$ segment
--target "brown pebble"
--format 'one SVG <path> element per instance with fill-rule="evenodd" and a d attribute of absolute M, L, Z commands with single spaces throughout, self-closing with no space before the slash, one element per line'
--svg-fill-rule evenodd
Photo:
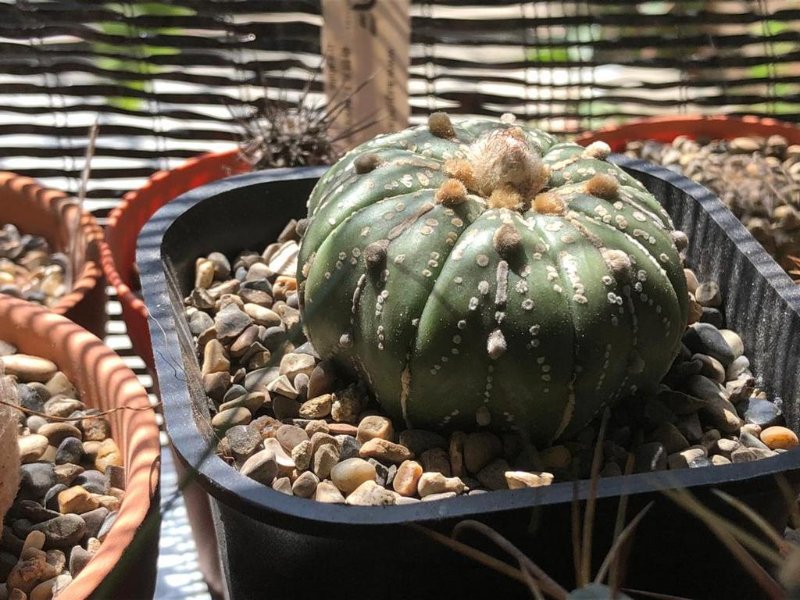
<path fill-rule="evenodd" d="M 437 472 L 431 473 L 423 473 L 420 477 L 418 481 L 417 491 L 420 497 L 423 498 L 432 494 L 438 494 L 448 492 L 453 492 L 457 494 L 463 493 L 466 487 L 461 479 L 457 477 L 447 477 Z"/>
<path fill-rule="evenodd" d="M 97 509 L 100 505 L 97 499 L 85 489 L 81 486 L 75 486 L 62 491 L 58 495 L 58 501 L 59 511 L 63 514 L 71 513 L 82 514 Z"/>
<path fill-rule="evenodd" d="M 347 505 L 366 506 L 371 506 L 392 505 L 396 504 L 396 498 L 395 493 L 380 486 L 375 481 L 366 481 L 347 496 L 346 501 Z"/>
<path fill-rule="evenodd" d="M 328 481 L 322 481 L 316 487 L 314 499 L 318 502 L 337 504 L 341 504 L 345 503 L 345 499 L 341 492 L 337 489 L 335 485 Z"/>
<path fill-rule="evenodd" d="M 123 459 L 120 451 L 116 443 L 113 439 L 109 438 L 103 441 L 102 441 L 97 453 L 95 460 L 95 468 L 101 472 L 105 472 L 106 468 L 110 466 L 123 466 Z"/>
<path fill-rule="evenodd" d="M 419 480 L 423 473 L 423 467 L 418 462 L 411 460 L 406 460 L 399 467 L 392 482 L 392 486 L 395 491 L 403 496 L 409 497 L 414 496 L 417 492 L 418 484 Z"/>
<path fill-rule="evenodd" d="M 770 426 L 761 431 L 760 436 L 761 441 L 771 450 L 782 449 L 790 449 L 798 446 L 800 442 L 797 435 L 791 430 L 782 426 Z"/>
<path fill-rule="evenodd" d="M 509 489 L 514 489 L 538 487 L 547 486 L 553 483 L 554 477 L 553 473 L 543 472 L 508 471 L 504 474 Z"/>
<path fill-rule="evenodd" d="M 388 418 L 376 415 L 370 415 L 362 419 L 358 425 L 356 437 L 359 442 L 364 443 L 372 439 L 378 438 L 391 441 L 394 435 L 394 430 L 391 422 Z"/>
<path fill-rule="evenodd" d="M 311 419 L 321 419 L 330 415 L 333 399 L 333 394 L 324 394 L 306 401 L 299 408 L 299 415 L 304 418 Z"/>
<path fill-rule="evenodd" d="M 14 355 L 0 356 L 0 361 L 3 365 L 5 374 L 16 376 L 22 383 L 33 382 L 38 382 L 45 383 L 53 377 L 58 370 L 56 364 L 49 360 L 44 358 L 19 353 Z"/>
<path fill-rule="evenodd" d="M 292 491 L 295 496 L 306 498 L 310 498 L 315 495 L 316 489 L 319 483 L 319 479 L 316 475 L 309 471 L 306 471 L 298 476 L 292 485 Z"/>
<path fill-rule="evenodd" d="M 414 458 L 413 453 L 407 448 L 398 444 L 379 438 L 373 438 L 362 445 L 359 451 L 359 455 L 363 458 L 374 458 L 382 462 L 388 462 L 398 464 Z"/>
<path fill-rule="evenodd" d="M 422 453 L 419 458 L 425 472 L 437 472 L 447 477 L 451 477 L 452 473 L 450 459 L 448 452 L 440 448 L 431 448 Z"/>
<path fill-rule="evenodd" d="M 68 437 L 74 437 L 82 440 L 82 434 L 80 430 L 72 424 L 65 422 L 53 422 L 41 426 L 37 433 L 46 437 L 49 441 L 50 445 L 57 447 L 62 441 Z"/>
<path fill-rule="evenodd" d="M 377 477 L 375 466 L 367 461 L 360 458 L 350 458 L 335 465 L 331 470 L 330 474 L 332 482 L 342 493 L 347 494 L 352 492 L 366 481 L 375 481 Z"/>
<path fill-rule="evenodd" d="M 464 441 L 464 460 L 466 468 L 469 473 L 476 474 L 494 459 L 501 456 L 503 448 L 500 439 L 494 434 L 490 432 L 478 432 L 468 434 Z"/>

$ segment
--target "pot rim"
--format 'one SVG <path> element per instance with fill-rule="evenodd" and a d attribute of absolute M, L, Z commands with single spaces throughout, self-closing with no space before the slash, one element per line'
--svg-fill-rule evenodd
<path fill-rule="evenodd" d="M 124 431 L 115 431 L 115 441 L 121 442 L 117 436 L 125 438 L 126 495 L 121 504 L 116 520 L 104 542 L 88 564 L 58 597 L 64 600 L 76 600 L 87 597 L 102 583 L 134 541 L 134 537 L 143 526 L 158 491 L 160 455 L 159 431 L 154 412 L 146 392 L 134 374 L 114 351 L 104 345 L 100 339 L 66 318 L 35 304 L 0 294 L 0 319 L 9 321 L 11 330 L 18 331 L 22 337 L 32 336 L 45 340 L 45 345 L 54 353 L 67 353 L 70 357 L 66 364 L 76 365 L 88 374 L 85 378 L 93 389 L 80 388 L 82 392 L 97 401 L 98 397 L 114 391 L 116 396 L 108 405 L 129 407 L 137 410 L 124 416 L 119 425 Z M 72 370 L 53 355 L 51 360 L 67 371 Z M 19 346 L 24 352 L 25 344 L 20 342 Z"/>
<path fill-rule="evenodd" d="M 161 244 L 164 236 L 181 216 L 195 209 L 205 199 L 258 183 L 319 177 L 326 168 L 299 168 L 256 172 L 232 177 L 203 186 L 179 197 L 156 212 L 140 233 L 137 249 L 145 299 L 153 318 L 150 323 L 152 339 L 165 351 L 156 353 L 156 365 L 162 397 L 166 428 L 179 457 L 207 491 L 219 501 L 255 518 L 274 521 L 285 527 L 291 523 L 309 528 L 319 525 L 379 527 L 389 525 L 459 518 L 569 502 L 575 497 L 584 501 L 591 493 L 589 480 L 578 481 L 576 494 L 572 481 L 536 488 L 497 491 L 473 496 L 451 498 L 446 501 L 386 507 L 361 507 L 326 504 L 285 495 L 246 477 L 227 464 L 208 448 L 196 424 L 186 380 L 179 374 L 187 370 L 174 355 L 180 348 L 176 321 L 172 314 Z M 677 487 L 700 489 L 722 484 L 751 483 L 755 479 L 766 479 L 776 474 L 800 469 L 800 447 L 769 459 L 700 469 L 688 469 L 602 478 L 597 483 L 595 497 L 602 498 L 641 494 Z M 742 224 L 705 188 L 667 169 L 616 155 L 613 161 L 630 171 L 653 175 L 691 195 L 734 239 L 751 241 L 746 256 L 800 319 L 800 289 L 760 247 L 749 235 Z"/>
<path fill-rule="evenodd" d="M 83 265 L 72 283 L 72 287 L 49 309 L 57 314 L 63 315 L 73 309 L 91 291 L 102 284 L 103 271 L 97 259 L 104 243 L 103 231 L 92 214 L 82 209 L 80 215 L 80 227 L 84 233 L 86 241 L 86 251 Z M 78 211 L 78 205 L 71 196 L 60 190 L 45 188 L 36 179 L 3 170 L 0 174 L 0 185 L 20 197 L 23 202 L 30 202 L 45 211 L 52 211 L 54 207 L 62 207 L 67 211 L 72 204 Z"/>
<path fill-rule="evenodd" d="M 744 135 L 759 135 L 766 136 L 774 134 L 783 135 L 793 144 L 800 143 L 800 127 L 795 124 L 770 117 L 761 117 L 753 115 L 666 115 L 628 120 L 619 124 L 608 125 L 580 134 L 575 140 L 577 144 L 586 145 L 594 141 L 607 141 L 615 152 L 621 151 L 625 142 L 632 140 L 646 140 L 651 132 L 665 132 L 671 134 L 663 137 L 670 140 L 680 135 L 701 136 L 714 136 L 718 139 L 727 139 Z M 727 135 L 719 136 L 724 129 Z"/>

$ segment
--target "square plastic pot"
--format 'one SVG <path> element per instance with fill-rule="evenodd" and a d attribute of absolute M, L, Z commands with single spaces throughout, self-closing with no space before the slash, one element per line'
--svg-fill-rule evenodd
<path fill-rule="evenodd" d="M 567 587 L 573 578 L 570 518 L 572 497 L 587 498 L 589 482 L 563 483 L 541 488 L 498 492 L 389 508 L 330 505 L 283 495 L 239 474 L 215 455 L 208 408 L 192 338 L 183 315 L 183 298 L 191 291 L 195 258 L 215 250 L 232 255 L 246 248 L 259 250 L 275 239 L 289 218 L 304 216 L 306 200 L 322 169 L 298 169 L 255 173 L 229 178 L 189 192 L 158 211 L 141 232 L 137 256 L 147 306 L 153 318 L 150 324 L 167 429 L 181 461 L 211 496 L 221 557 L 231 597 L 304 598 L 319 594 L 327 598 L 399 598 L 530 597 L 521 585 L 460 556 L 420 534 L 413 526 L 422 525 L 448 533 L 459 519 L 478 519 L 506 536 Z M 718 512 L 746 526 L 747 521 L 720 503 L 710 490 L 718 488 L 746 502 L 780 530 L 787 522 L 789 508 L 776 486 L 776 475 L 784 478 L 796 489 L 800 480 L 799 449 L 760 462 L 600 479 L 594 535 L 595 568 L 610 545 L 619 496 L 628 495 L 630 516 L 652 500 L 653 507 L 641 523 L 626 562 L 628 586 L 697 598 L 725 596 L 759 598 L 759 590 L 710 532 L 661 493 L 664 489 L 684 488 Z M 615 156 L 615 160 L 643 182 L 662 201 L 678 227 L 689 235 L 688 259 L 701 279 L 712 278 L 721 283 L 728 325 L 742 335 L 755 372 L 772 397 L 781 397 L 789 425 L 797 432 L 800 400 L 800 291 L 720 202 L 702 187 L 666 169 Z"/>

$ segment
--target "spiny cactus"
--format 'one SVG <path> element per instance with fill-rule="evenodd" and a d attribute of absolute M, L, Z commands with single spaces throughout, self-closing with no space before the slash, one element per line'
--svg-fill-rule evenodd
<path fill-rule="evenodd" d="M 514 124 L 513 119 L 452 121 L 438 112 L 423 126 L 379 137 L 352 150 L 322 177 L 307 203 L 310 222 L 301 246 L 298 277 L 304 324 L 316 350 L 354 368 L 367 382 L 384 410 L 410 427 L 519 429 L 540 445 L 584 427 L 606 405 L 660 380 L 676 354 L 687 320 L 687 289 L 676 243 L 686 243 L 656 199 L 636 180 L 606 160 L 610 148 L 601 142 L 585 148 L 572 143 L 559 143 L 548 133 Z"/>

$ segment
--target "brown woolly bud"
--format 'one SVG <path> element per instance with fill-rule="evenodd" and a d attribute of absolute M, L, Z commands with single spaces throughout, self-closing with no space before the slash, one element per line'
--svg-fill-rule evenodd
<path fill-rule="evenodd" d="M 583 157 L 603 160 L 607 158 L 611 152 L 610 146 L 606 143 L 602 141 L 595 141 L 588 145 L 582 153 Z"/>
<path fill-rule="evenodd" d="M 354 169 L 357 174 L 364 174 L 372 171 L 382 162 L 376 153 L 369 153 L 360 156 L 354 160 Z"/>
<path fill-rule="evenodd" d="M 566 203 L 559 195 L 553 192 L 545 192 L 537 195 L 534 199 L 532 207 L 538 214 L 563 215 L 566 211 Z"/>
<path fill-rule="evenodd" d="M 450 159 L 445 162 L 444 167 L 444 172 L 449 176 L 462 182 L 470 190 L 476 189 L 473 169 L 471 164 L 466 159 Z"/>
<path fill-rule="evenodd" d="M 453 178 L 445 180 L 438 189 L 435 195 L 436 202 L 448 207 L 452 207 L 460 204 L 466 200 L 467 190 L 464 184 L 460 180 Z"/>
<path fill-rule="evenodd" d="M 428 126 L 431 133 L 438 138 L 450 139 L 457 137 L 452 123 L 448 115 L 444 112 L 435 112 L 430 115 L 428 119 Z"/>
<path fill-rule="evenodd" d="M 605 262 L 609 269 L 617 279 L 624 278 L 629 275 L 632 264 L 629 255 L 623 251 L 615 249 L 602 248 L 601 253 Z"/>
<path fill-rule="evenodd" d="M 521 140 L 513 135 L 509 135 L 509 130 L 496 130 L 483 135 L 470 146 L 469 155 L 475 178 L 476 188 L 484 197 L 490 197 L 494 191 L 502 187 L 510 187 L 516 190 L 525 198 L 529 198 L 544 187 L 549 177 L 549 169 L 542 163 L 542 159 L 537 150 L 530 148 L 526 140 Z"/>
<path fill-rule="evenodd" d="M 513 127 L 506 130 L 506 134 L 511 137 L 520 141 L 525 142 L 527 141 L 524 131 L 519 127 Z"/>
<path fill-rule="evenodd" d="M 489 356 L 492 360 L 496 360 L 506 352 L 507 348 L 507 343 L 501 329 L 495 329 L 489 336 L 487 340 L 487 351 Z"/>
<path fill-rule="evenodd" d="M 503 186 L 492 191 L 488 201 L 489 208 L 504 208 L 512 210 L 519 208 L 522 202 L 522 195 L 510 186 Z"/>
<path fill-rule="evenodd" d="M 688 238 L 685 233 L 679 230 L 673 230 L 670 234 L 673 242 L 680 253 L 687 248 L 689 243 Z"/>
<path fill-rule="evenodd" d="M 589 179 L 585 184 L 585 192 L 590 195 L 607 200 L 611 200 L 617 198 L 619 191 L 619 183 L 612 175 L 598 173 Z"/>
<path fill-rule="evenodd" d="M 382 239 L 367 245 L 364 249 L 363 254 L 367 267 L 372 271 L 382 268 L 385 264 L 389 243 L 390 243 L 388 239 Z"/>
<path fill-rule="evenodd" d="M 521 247 L 522 238 L 516 228 L 508 223 L 503 223 L 495 232 L 493 236 L 493 245 L 498 254 L 507 260 L 511 257 L 517 254 Z"/>

